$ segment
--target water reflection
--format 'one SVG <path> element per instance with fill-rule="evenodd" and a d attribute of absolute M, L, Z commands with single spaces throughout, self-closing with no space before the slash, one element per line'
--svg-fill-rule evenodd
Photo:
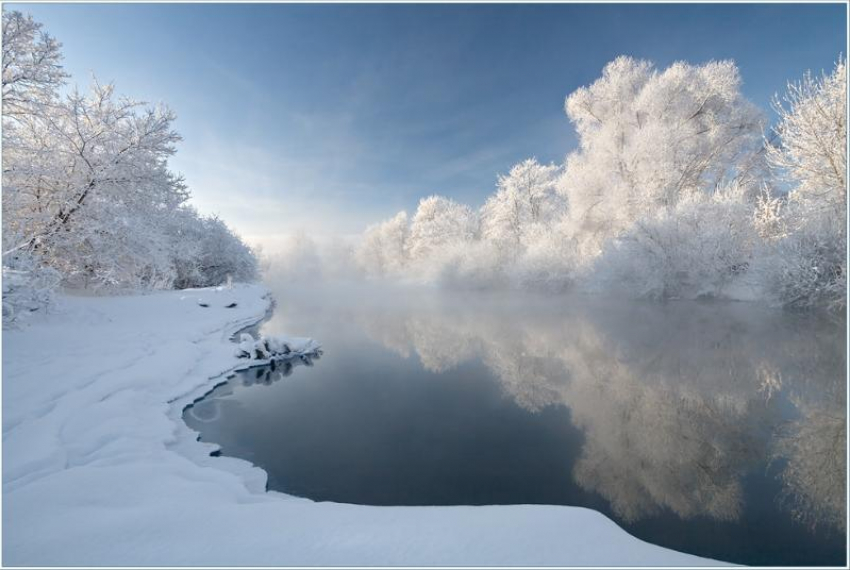
<path fill-rule="evenodd" d="M 780 477 L 785 485 L 783 496 L 784 502 L 792 511 L 796 517 L 814 527 L 824 523 L 846 531 L 846 468 L 844 460 L 846 448 L 846 420 L 845 391 L 843 386 L 833 385 L 828 388 L 827 392 L 815 398 L 794 394 L 791 398 L 799 414 L 799 419 L 790 422 L 780 430 L 773 447 L 775 457 L 787 463 Z"/>
<path fill-rule="evenodd" d="M 243 386 L 249 386 L 257 384 L 267 386 L 284 378 L 291 376 L 294 368 L 298 366 L 313 366 L 313 363 L 321 358 L 321 351 L 308 355 L 300 355 L 294 358 L 287 360 L 273 360 L 267 365 L 254 367 L 244 371 L 238 375 L 239 380 Z"/>
<path fill-rule="evenodd" d="M 244 387 L 259 385 L 269 386 L 287 377 L 291 376 L 294 369 L 299 366 L 313 367 L 315 361 L 320 360 L 322 352 L 318 351 L 309 355 L 300 355 L 288 360 L 273 360 L 267 365 L 252 367 L 230 376 L 229 381 L 216 386 L 211 392 L 189 406 L 184 410 L 184 417 L 196 424 L 209 424 L 221 420 L 223 407 L 232 404 L 235 382 Z"/>
<path fill-rule="evenodd" d="M 814 316 L 791 315 L 743 305 L 693 303 L 600 305 L 584 300 L 554 310 L 543 300 L 517 307 L 461 301 L 433 299 L 425 303 L 362 307 L 354 316 L 372 338 L 400 355 L 416 354 L 426 369 L 442 372 L 474 358 L 481 359 L 499 380 L 505 394 L 530 411 L 556 405 L 569 407 L 574 424 L 582 430 L 586 440 L 571 475 L 582 488 L 603 495 L 620 518 L 631 523 L 668 508 L 684 519 L 703 516 L 718 520 L 738 520 L 743 506 L 742 478 L 768 456 L 782 464 L 783 504 L 803 521 L 845 529 L 845 446 L 846 436 L 843 327 Z"/>
<path fill-rule="evenodd" d="M 320 365 L 293 373 L 294 367 L 311 364 L 310 359 L 241 374 L 186 411 L 187 423 L 221 446 L 223 454 L 246 458 L 268 471 L 270 488 L 315 499 L 376 505 L 434 505 L 535 503 L 577 505 L 601 511 L 639 538 L 685 552 L 738 563 L 784 565 L 842 564 L 844 560 L 846 403 L 844 325 L 814 315 L 790 314 L 746 304 L 681 302 L 667 304 L 602 301 L 596 298 L 439 295 L 435 292 L 359 291 L 349 294 L 317 287 L 303 292 L 282 288 L 274 293 L 281 303 L 262 332 L 318 337 L 327 352 Z"/>

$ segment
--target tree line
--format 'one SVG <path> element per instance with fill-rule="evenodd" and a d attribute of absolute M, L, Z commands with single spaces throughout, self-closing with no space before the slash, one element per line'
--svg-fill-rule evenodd
<path fill-rule="evenodd" d="M 622 56 L 607 64 L 599 79 L 567 96 L 564 108 L 580 142 L 561 164 L 541 164 L 533 158 L 522 162 L 498 179 L 495 191 L 477 211 L 443 196 L 424 197 L 412 217 L 404 212 L 366 229 L 354 254 L 359 268 L 369 275 L 411 279 L 471 288 L 500 286 L 557 290 L 577 288 L 658 299 L 706 297 L 759 298 L 784 306 L 844 309 L 846 292 L 846 68 L 842 58 L 830 73 L 789 84 L 785 96 L 772 101 L 778 118 L 771 129 L 764 112 L 741 95 L 739 70 L 731 60 L 696 65 L 680 62 L 659 70 L 650 62 Z"/>

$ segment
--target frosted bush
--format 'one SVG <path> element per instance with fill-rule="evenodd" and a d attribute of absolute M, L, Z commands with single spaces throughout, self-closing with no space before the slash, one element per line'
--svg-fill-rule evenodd
<path fill-rule="evenodd" d="M 3 281 L 2 288 L 3 314 L 3 324 L 4 328 L 25 319 L 28 314 L 47 308 L 53 302 L 53 294 L 61 279 L 61 275 L 51 268 L 41 265 L 35 257 L 24 253 L 9 255 L 4 261 L 2 272 Z"/>
<path fill-rule="evenodd" d="M 355 261 L 358 267 L 369 276 L 381 276 L 400 273 L 403 269 L 407 259 L 406 254 L 409 226 L 407 213 L 402 211 L 390 219 L 368 227 L 354 253 Z"/>
<path fill-rule="evenodd" d="M 433 276 L 432 280 L 445 287 L 456 289 L 483 289 L 504 287 L 507 283 L 507 278 L 504 268 L 505 264 L 503 251 L 493 244 L 488 242 L 474 242 L 461 247 L 448 248 L 446 252 L 432 261 L 433 265 L 425 275 L 428 280 L 429 272 Z"/>
<path fill-rule="evenodd" d="M 794 308 L 805 308 L 820 307 L 837 311 L 845 309 L 847 271 L 846 266 L 846 238 L 839 236 L 846 235 L 843 228 L 836 227 L 839 223 L 816 223 L 802 224 L 793 231 L 768 244 L 762 258 L 757 263 L 756 270 L 763 287 L 770 300 L 777 304 Z"/>
<path fill-rule="evenodd" d="M 608 245 L 596 265 L 591 279 L 602 288 L 623 288 L 634 296 L 660 299 L 669 298 L 695 298 L 705 296 L 722 296 L 725 287 L 749 268 L 757 236 L 752 217 L 752 205 L 745 200 L 742 186 L 732 184 L 710 195 L 695 192 L 685 195 L 675 207 L 654 216 L 641 219 L 629 230 Z"/>
<path fill-rule="evenodd" d="M 576 276 L 576 261 L 572 244 L 559 225 L 553 227 L 543 224 L 537 224 L 527 231 L 525 238 L 525 250 L 510 269 L 512 282 L 519 288 L 551 292 L 563 292 L 572 285 Z"/>

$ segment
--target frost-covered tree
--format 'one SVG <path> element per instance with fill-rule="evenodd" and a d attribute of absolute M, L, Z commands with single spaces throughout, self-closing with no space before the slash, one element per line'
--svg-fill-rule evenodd
<path fill-rule="evenodd" d="M 51 304 L 55 290 L 63 276 L 57 271 L 40 264 L 37 258 L 25 252 L 17 252 L 12 258 L 4 260 L 2 286 L 2 310 L 4 327 L 18 323 L 29 314 Z"/>
<path fill-rule="evenodd" d="M 513 283 L 520 288 L 555 292 L 564 291 L 575 283 L 578 263 L 575 254 L 574 242 L 569 236 L 565 221 L 562 219 L 558 222 L 533 225 L 524 237 L 525 247 L 522 255 L 515 262 L 508 265 Z"/>
<path fill-rule="evenodd" d="M 580 147 L 568 157 L 560 186 L 569 203 L 568 215 L 582 255 L 593 257 L 599 253 L 607 240 L 626 230 L 637 220 L 662 208 L 674 206 L 685 192 L 711 190 L 735 176 L 744 177 L 747 173 L 738 171 L 737 165 L 756 151 L 760 143 L 763 123 L 762 114 L 740 94 L 740 78 L 734 62 L 726 61 L 695 65 L 679 62 L 660 72 L 649 62 L 620 56 L 605 67 L 602 77 L 589 86 L 578 89 L 566 99 L 566 111 L 578 134 Z"/>
<path fill-rule="evenodd" d="M 11 287 L 3 287 L 4 315 L 21 314 L 14 307 L 31 310 L 48 298 L 48 289 L 60 279 L 67 287 L 156 288 L 220 284 L 229 275 L 238 280 L 255 278 L 257 271 L 255 254 L 217 218 L 203 218 L 185 204 L 190 195 L 181 177 L 169 170 L 168 161 L 181 137 L 173 130 L 174 114 L 164 106 L 151 106 L 115 95 L 113 86 L 94 82 L 88 94 L 75 89 L 61 98 L 56 90 L 65 80 L 58 43 L 41 30 L 41 25 L 17 12 L 3 12 L 3 270 Z"/>
<path fill-rule="evenodd" d="M 783 103 L 777 99 L 774 104 L 780 118 L 775 130 L 779 140 L 779 145 L 768 145 L 767 152 L 768 160 L 779 176 L 791 186 L 787 199 L 767 198 L 762 205 L 762 220 L 772 219 L 769 246 L 760 266 L 768 293 L 781 304 L 799 307 L 822 306 L 838 309 L 845 307 L 847 273 L 846 268 L 846 195 L 847 179 L 846 64 L 840 60 L 831 74 L 816 78 L 808 73 L 800 83 L 790 83 Z"/>
<path fill-rule="evenodd" d="M 381 276 L 400 272 L 404 267 L 406 262 L 406 249 L 409 230 L 408 214 L 402 211 L 386 221 L 367 227 L 355 252 L 356 263 L 369 275 Z"/>
<path fill-rule="evenodd" d="M 660 71 L 649 62 L 621 56 L 606 66 L 600 79 L 566 97 L 565 109 L 579 137 L 579 148 L 568 156 L 563 168 L 527 160 L 513 167 L 479 211 L 480 222 L 469 208 L 437 195 L 422 200 L 410 223 L 401 217 L 368 228 L 357 252 L 358 264 L 372 274 L 400 273 L 453 286 L 481 288 L 506 285 L 559 291 L 574 283 L 625 289 L 626 294 L 655 298 L 765 294 L 786 305 L 843 307 L 846 288 L 846 72 L 843 60 L 830 75 L 790 85 L 784 104 L 776 103 L 780 121 L 768 140 L 763 137 L 764 115 L 741 95 L 738 69 L 730 60 L 696 65 L 680 62 Z"/>
<path fill-rule="evenodd" d="M 115 97 L 112 85 L 102 86 L 95 82 L 89 95 L 84 95 L 75 90 L 44 116 L 27 116 L 17 122 L 16 135 L 4 148 L 4 211 L 7 215 L 4 250 L 23 247 L 39 255 L 74 282 L 132 286 L 159 283 L 163 272 L 168 265 L 162 232 L 163 215 L 183 203 L 189 197 L 183 181 L 168 170 L 167 161 L 181 137 L 172 129 L 173 113 L 166 108 L 143 108 L 140 103 Z M 18 243 L 8 243 L 12 236 Z"/>
<path fill-rule="evenodd" d="M 443 196 L 431 196 L 421 200 L 411 222 L 410 232 L 407 242 L 407 250 L 410 258 L 418 262 L 427 261 L 446 252 L 450 248 L 467 244 L 476 237 L 478 223 L 475 213 L 468 207 Z"/>
<path fill-rule="evenodd" d="M 3 305 L 4 325 L 20 320 L 21 316 L 50 304 L 53 290 L 61 278 L 59 273 L 43 264 L 38 256 L 29 251 L 17 250 L 6 253 L 7 244 L 15 241 L 15 232 L 9 232 L 10 219 L 7 197 L 14 190 L 7 185 L 6 169 L 9 163 L 5 158 L 13 143 L 18 141 L 18 121 L 26 117 L 31 119 L 45 113 L 54 101 L 58 87 L 64 83 L 67 75 L 61 68 L 60 44 L 41 29 L 41 24 L 17 11 L 2 11 L 2 108 L 4 169 L 3 188 L 4 221 L 3 228 Z"/>
<path fill-rule="evenodd" d="M 481 290 L 508 285 L 510 277 L 506 270 L 510 264 L 503 251 L 490 241 L 474 240 L 469 242 L 448 247 L 425 267 L 424 277 L 434 281 L 440 285 L 455 290 L 474 289 Z"/>
<path fill-rule="evenodd" d="M 779 140 L 779 145 L 767 145 L 767 154 L 770 164 L 795 185 L 792 191 L 793 199 L 819 211 L 830 209 L 843 214 L 846 206 L 847 140 L 846 120 L 847 88 L 845 60 L 840 60 L 832 73 L 816 78 L 807 72 L 802 81 L 789 84 L 784 99 L 774 98 L 773 106 L 780 118 L 775 130 Z"/>
<path fill-rule="evenodd" d="M 563 201 L 555 190 L 558 167 L 554 165 L 541 165 L 533 158 L 524 161 L 513 167 L 508 175 L 499 177 L 496 192 L 485 202 L 480 214 L 482 238 L 491 242 L 512 255 L 518 254 L 538 225 L 549 225 L 563 210 Z"/>
<path fill-rule="evenodd" d="M 43 112 L 43 107 L 53 99 L 59 86 L 63 84 L 68 76 L 64 71 L 61 65 L 62 56 L 60 51 L 61 45 L 42 29 L 42 24 L 35 22 L 30 15 L 25 15 L 18 11 L 2 11 L 2 113 L 4 118 L 18 115 Z"/>
<path fill-rule="evenodd" d="M 194 207 L 183 204 L 170 212 L 166 217 L 164 231 L 167 238 L 167 250 L 172 272 L 172 287 L 179 289 L 200 286 L 204 281 L 201 269 L 201 261 L 202 243 L 205 237 L 205 230 L 203 220 Z"/>
<path fill-rule="evenodd" d="M 225 222 L 216 216 L 202 218 L 203 234 L 200 246 L 199 267 L 201 278 L 200 286 L 211 286 L 226 283 L 229 277 L 238 282 L 254 281 L 258 276 L 258 266 L 257 259 L 251 248 L 247 245 L 227 226 Z"/>

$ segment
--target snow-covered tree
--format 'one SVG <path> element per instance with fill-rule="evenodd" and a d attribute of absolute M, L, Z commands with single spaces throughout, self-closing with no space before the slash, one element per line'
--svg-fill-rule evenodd
<path fill-rule="evenodd" d="M 75 89 L 62 98 L 56 92 L 67 76 L 61 69 L 59 44 L 40 29 L 41 25 L 18 12 L 3 12 L 3 268 L 13 286 L 4 288 L 4 314 L 14 313 L 16 304 L 31 311 L 36 300 L 48 299 L 47 288 L 60 278 L 67 287 L 156 288 L 220 284 L 230 274 L 235 280 L 255 278 L 258 269 L 253 252 L 217 218 L 203 218 L 185 204 L 190 195 L 181 177 L 169 170 L 168 161 L 181 137 L 172 128 L 175 115 L 164 106 L 151 106 L 115 95 L 113 86 L 94 83 L 86 95 Z"/>
<path fill-rule="evenodd" d="M 172 287 L 179 289 L 201 286 L 204 280 L 201 270 L 201 263 L 202 243 L 205 237 L 205 229 L 203 220 L 194 207 L 183 204 L 172 211 L 166 216 L 164 231 L 167 238 L 167 249 L 173 278 Z"/>
<path fill-rule="evenodd" d="M 510 277 L 513 283 L 520 288 L 554 292 L 561 292 L 573 285 L 577 276 L 578 261 L 575 255 L 574 241 L 569 237 L 564 219 L 558 222 L 542 224 L 534 224 L 524 236 L 525 248 L 522 255 L 513 263 L 509 263 Z"/>
<path fill-rule="evenodd" d="M 199 260 L 199 271 L 202 277 L 200 286 L 211 286 L 226 283 L 229 275 L 234 281 L 242 282 L 255 280 L 258 276 L 258 268 L 257 259 L 250 247 L 243 242 L 221 219 L 216 216 L 202 218 L 203 230 Z"/>
<path fill-rule="evenodd" d="M 469 243 L 476 237 L 478 222 L 475 213 L 468 207 L 443 196 L 431 196 L 421 200 L 411 222 L 410 232 L 407 242 L 407 250 L 410 258 L 416 262 L 427 261 L 446 252 L 450 248 Z"/>
<path fill-rule="evenodd" d="M 747 271 L 751 263 L 758 236 L 753 218 L 753 207 L 746 198 L 746 191 L 742 185 L 733 182 L 711 193 L 690 190 L 682 194 L 676 205 L 640 219 L 617 238 L 609 241 L 594 268 L 592 279 L 609 291 L 623 287 L 628 294 L 639 297 L 659 298 L 693 298 L 703 296 L 722 296 L 729 285 Z"/>
<path fill-rule="evenodd" d="M 782 203 L 782 215 L 774 214 L 772 238 L 760 268 L 768 293 L 781 304 L 800 307 L 821 306 L 842 309 L 845 305 L 847 272 L 846 268 L 847 132 L 846 112 L 847 98 L 846 64 L 840 60 L 832 73 L 816 79 L 808 73 L 801 82 L 789 84 L 784 106 L 777 98 L 774 105 L 781 119 L 775 128 L 779 145 L 768 145 L 766 156 L 778 175 L 792 186 L 786 201 L 774 197 L 771 202 L 775 209 Z M 766 201 L 762 210 L 762 218 L 767 220 L 772 214 L 763 210 L 769 206 Z"/>
<path fill-rule="evenodd" d="M 64 71 L 61 65 L 62 56 L 60 51 L 61 45 L 42 29 L 42 24 L 35 22 L 30 15 L 25 15 L 18 11 L 2 11 L 2 113 L 4 118 L 18 115 L 43 112 L 43 107 L 53 99 L 59 86 L 63 84 L 68 76 Z"/>
<path fill-rule="evenodd" d="M 435 281 L 440 285 L 454 290 L 475 289 L 482 290 L 500 287 L 509 284 L 509 276 L 506 270 L 508 265 L 504 252 L 491 242 L 480 240 L 474 240 L 469 242 L 448 247 L 430 265 L 426 265 L 424 278 Z"/>
<path fill-rule="evenodd" d="M 846 64 L 842 59 L 836 65 L 832 73 L 816 78 L 808 72 L 800 82 L 789 83 L 784 100 L 774 98 L 774 108 L 779 116 L 779 121 L 775 129 L 780 145 L 767 145 L 767 154 L 770 164 L 795 185 L 792 191 L 792 198 L 816 210 L 830 209 L 843 214 L 846 206 L 847 141 L 846 118 L 847 93 Z"/>
<path fill-rule="evenodd" d="M 140 103 L 115 97 L 112 85 L 103 86 L 95 82 L 89 95 L 83 95 L 75 90 L 44 116 L 26 116 L 17 122 L 16 136 L 4 149 L 4 211 L 7 215 L 4 237 L 14 237 L 19 243 L 4 243 L 4 249 L 23 247 L 38 254 L 69 278 L 77 276 L 87 283 L 137 286 L 139 275 L 152 271 L 150 284 L 159 283 L 167 261 L 161 227 L 163 215 L 183 203 L 189 197 L 182 180 L 167 169 L 167 161 L 180 137 L 171 127 L 175 115 L 166 108 L 143 108 Z"/>
<path fill-rule="evenodd" d="M 171 285 L 175 288 L 202 287 L 220 285 L 227 282 L 228 276 L 237 281 L 251 281 L 258 277 L 258 263 L 255 253 L 217 216 L 203 217 L 191 206 L 182 205 L 168 214 L 164 231 L 166 237 L 165 250 L 173 277 Z"/>
<path fill-rule="evenodd" d="M 7 245 L 22 237 L 20 225 L 10 231 L 9 225 L 11 220 L 7 197 L 15 190 L 7 185 L 6 171 L 9 164 L 5 157 L 18 141 L 19 119 L 36 117 L 45 113 L 54 101 L 58 87 L 62 85 L 67 77 L 61 66 L 60 44 L 41 29 L 42 25 L 18 11 L 4 10 L 2 16 L 2 108 L 4 169 L 3 182 L 3 201 L 4 213 L 3 236 L 3 304 L 4 326 L 20 319 L 20 316 L 48 305 L 53 296 L 52 292 L 62 277 L 59 273 L 43 264 L 38 256 L 29 251 L 17 250 L 6 253 Z"/>
<path fill-rule="evenodd" d="M 534 232 L 537 225 L 549 225 L 563 210 L 563 201 L 555 190 L 558 167 L 554 165 L 541 165 L 533 158 L 524 161 L 513 167 L 508 175 L 499 177 L 495 194 L 488 198 L 480 213 L 482 238 L 492 242 L 512 255 L 519 253 L 523 245 L 527 243 L 529 235 Z"/>
<path fill-rule="evenodd" d="M 369 275 L 381 276 L 400 272 L 404 268 L 406 261 L 406 248 L 409 231 L 408 213 L 402 211 L 386 221 L 367 227 L 355 252 L 356 263 Z"/>
<path fill-rule="evenodd" d="M 41 264 L 39 259 L 28 252 L 20 251 L 5 258 L 2 271 L 2 280 L 3 326 L 7 327 L 18 323 L 31 313 L 39 310 L 51 304 L 54 296 L 54 292 L 63 277 L 58 271 Z"/>
<path fill-rule="evenodd" d="M 358 264 L 371 274 L 406 273 L 420 279 L 464 287 L 513 286 L 561 290 L 573 283 L 626 289 L 626 294 L 657 298 L 765 294 L 786 305 L 843 307 L 846 288 L 846 72 L 843 60 L 830 75 L 790 85 L 784 104 L 775 103 L 781 120 L 768 140 L 764 140 L 764 114 L 742 96 L 738 69 L 731 60 L 696 65 L 680 62 L 660 71 L 649 62 L 621 56 L 605 66 L 601 78 L 566 97 L 565 109 L 579 137 L 579 148 L 568 156 L 563 168 L 529 159 L 513 167 L 479 211 L 480 222 L 469 208 L 437 195 L 422 200 L 408 227 L 406 215 L 368 228 L 357 251 Z"/>
<path fill-rule="evenodd" d="M 735 176 L 743 179 L 748 173 L 739 171 L 738 164 L 756 152 L 760 143 L 763 123 L 762 114 L 740 94 L 740 78 L 734 62 L 726 61 L 695 65 L 679 62 L 659 73 L 651 63 L 626 57 L 619 57 L 605 67 L 602 77 L 589 86 L 578 89 L 566 99 L 566 112 L 578 132 L 580 148 L 568 157 L 560 186 L 569 203 L 568 213 L 573 234 L 578 237 L 581 255 L 598 256 L 606 241 L 626 230 L 637 220 L 662 208 L 674 206 L 685 192 L 711 190 Z"/>

